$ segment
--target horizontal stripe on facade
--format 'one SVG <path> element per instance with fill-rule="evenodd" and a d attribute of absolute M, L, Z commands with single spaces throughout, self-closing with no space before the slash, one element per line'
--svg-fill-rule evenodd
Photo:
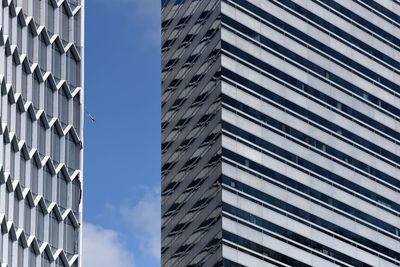
<path fill-rule="evenodd" d="M 225 175 L 222 176 L 223 189 L 228 191 L 250 201 L 266 207 L 276 212 L 324 233 L 331 236 L 333 232 L 337 234 L 333 236 L 346 243 L 353 244 L 347 239 L 349 239 L 366 247 L 359 246 L 358 248 L 373 254 L 380 253 L 388 257 L 386 260 L 397 259 L 395 260 L 400 260 L 400 253 L 377 243 L 358 234 L 350 231 L 329 221 L 315 215 L 292 205 L 275 197 L 269 195 L 257 189 L 251 187 Z M 227 164 L 232 164 L 225 161 L 223 162 Z M 315 226 L 308 223 L 309 222 L 315 224 Z M 252 196 L 250 197 L 246 196 L 245 194 Z M 269 205 L 265 206 L 264 202 Z M 242 169 L 242 170 L 246 171 L 248 170 Z"/>

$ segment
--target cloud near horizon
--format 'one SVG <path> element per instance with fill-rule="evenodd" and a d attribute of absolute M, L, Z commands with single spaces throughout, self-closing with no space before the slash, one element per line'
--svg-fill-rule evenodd
<path fill-rule="evenodd" d="M 112 266 L 121 267 L 135 267 L 133 255 L 125 246 L 124 242 L 121 240 L 120 236 L 115 230 L 105 229 L 99 226 L 88 223 L 84 223 L 83 230 L 83 244 L 82 267 L 108 267 Z"/>
<path fill-rule="evenodd" d="M 160 242 L 161 236 L 160 231 L 161 227 L 160 218 L 160 189 L 158 188 L 147 189 L 144 194 L 143 198 L 134 205 L 130 206 L 125 205 L 119 209 L 119 212 L 126 223 L 132 225 L 132 230 L 134 237 L 138 242 L 143 253 L 160 261 L 160 253 L 161 247 Z"/>

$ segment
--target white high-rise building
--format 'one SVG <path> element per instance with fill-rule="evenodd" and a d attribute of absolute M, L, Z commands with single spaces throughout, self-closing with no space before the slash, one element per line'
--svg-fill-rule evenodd
<path fill-rule="evenodd" d="M 293 266 L 297 267 L 372 266 L 400 266 L 400 0 L 162 0 L 162 265 L 166 267 L 184 266 L 231 267 Z"/>
<path fill-rule="evenodd" d="M 82 184 L 83 98 L 83 40 L 84 0 L 6 0 L 1 2 L 0 11 L 0 187 L 0 259 L 1 267 L 58 267 L 81 266 Z"/>

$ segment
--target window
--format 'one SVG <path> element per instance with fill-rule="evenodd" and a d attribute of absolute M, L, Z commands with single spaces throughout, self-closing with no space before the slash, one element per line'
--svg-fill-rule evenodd
<path fill-rule="evenodd" d="M 0 244 L 3 244 L 4 236 L 5 235 L 1 232 L 3 231 L 0 231 Z M 3 250 L 4 249 L 0 250 L 0 262 L 4 261 L 3 260 Z"/>
<path fill-rule="evenodd" d="M 75 254 L 78 251 L 77 244 L 78 239 L 77 238 L 78 231 L 75 231 L 75 229 L 69 217 L 67 217 L 64 221 L 64 249 L 67 253 L 71 254 Z"/>
<path fill-rule="evenodd" d="M 56 263 L 56 267 L 65 267 L 65 266 L 61 259 L 59 258 L 58 258 Z"/>
<path fill-rule="evenodd" d="M 10 197 L 11 193 L 6 189 L 5 200 L 5 210 L 6 218 L 10 221 L 12 220 L 10 210 Z"/>
<path fill-rule="evenodd" d="M 7 121 L 9 126 L 10 124 L 10 127 L 13 127 L 12 119 L 11 114 L 11 104 L 8 100 L 7 102 Z"/>
<path fill-rule="evenodd" d="M 22 151 L 20 151 L 20 174 L 19 172 L 20 182 L 21 185 L 24 189 L 26 186 L 26 168 L 26 161 Z"/>
<path fill-rule="evenodd" d="M 14 146 L 11 146 L 10 155 L 10 162 L 9 169 L 11 176 L 11 178 L 15 180 L 16 176 L 15 178 L 15 163 L 16 151 L 14 150 Z"/>
<path fill-rule="evenodd" d="M 50 260 L 48 256 L 46 250 L 42 255 L 42 263 L 41 267 L 50 267 Z"/>
<path fill-rule="evenodd" d="M 68 168 L 75 169 L 73 170 L 79 169 L 80 153 L 80 148 L 79 144 L 75 144 L 75 142 L 73 139 L 72 135 L 69 132 L 66 137 L 66 155 L 65 160 L 66 158 L 66 164 Z"/>
<path fill-rule="evenodd" d="M 14 203 L 13 214 L 14 218 L 13 218 L 15 226 L 17 227 L 15 228 L 20 228 L 19 219 L 19 200 L 16 193 L 15 195 L 14 193 Z"/>
<path fill-rule="evenodd" d="M 37 267 L 36 262 L 37 257 L 35 252 L 32 246 L 29 250 L 29 267 Z"/>
<path fill-rule="evenodd" d="M 67 95 L 64 90 L 64 89 L 61 88 L 58 92 L 59 96 L 59 116 L 61 123 L 64 127 L 68 124 L 68 103 L 68 99 Z"/>
<path fill-rule="evenodd" d="M 76 46 L 79 47 L 81 44 L 81 28 L 80 19 L 81 13 L 79 12 L 74 15 L 74 34 L 75 34 L 74 38 Z"/>
<path fill-rule="evenodd" d="M 8 244 L 8 249 L 9 247 L 8 254 L 8 267 L 12 267 L 12 262 L 13 256 L 12 258 L 13 252 L 13 242 L 11 238 L 11 235 L 9 235 Z"/>
<path fill-rule="evenodd" d="M 52 57 L 52 70 L 53 74 L 57 81 L 61 79 L 61 52 L 57 44 L 55 42 L 52 47 L 53 54 Z"/>
<path fill-rule="evenodd" d="M 81 110 L 80 103 L 80 98 L 79 94 L 75 96 L 73 100 L 73 124 L 78 133 L 80 132 L 80 122 L 81 120 L 80 115 L 81 117 L 80 108 Z"/>
<path fill-rule="evenodd" d="M 54 8 L 51 0 L 47 0 L 46 3 L 46 19 L 45 24 L 47 27 L 48 32 L 49 30 L 49 35 L 52 35 L 54 32 Z"/>
<path fill-rule="evenodd" d="M 59 246 L 59 221 L 53 211 L 50 215 L 50 235 L 49 233 L 50 239 L 50 243 L 53 248 L 58 248 Z"/>
<path fill-rule="evenodd" d="M 20 20 L 18 16 L 17 21 L 17 46 L 20 53 L 22 53 L 22 25 Z"/>
<path fill-rule="evenodd" d="M 72 210 L 77 213 L 79 212 L 79 208 L 81 197 L 81 185 L 79 180 L 78 179 L 74 179 L 72 183 Z M 78 217 L 77 215 L 76 217 Z"/>
<path fill-rule="evenodd" d="M 47 70 L 47 46 L 46 41 L 45 41 L 43 36 L 40 36 L 40 41 L 39 58 L 39 64 L 42 70 L 45 71 Z"/>
<path fill-rule="evenodd" d="M 40 98 L 40 84 L 39 79 L 36 74 L 35 72 L 33 75 L 33 87 L 32 98 L 33 105 L 36 110 L 39 110 Z"/>
<path fill-rule="evenodd" d="M 45 166 L 43 176 L 44 174 L 43 187 L 43 195 L 47 203 L 48 202 L 52 202 L 52 180 L 52 174 L 48 166 Z"/>
<path fill-rule="evenodd" d="M 74 87 L 78 87 L 80 84 L 80 64 L 75 58 L 72 52 L 68 52 L 67 62 L 68 76 L 68 82 L 70 86 Z"/>
<path fill-rule="evenodd" d="M 26 15 L 28 14 L 29 6 L 29 4 L 28 6 L 30 0 L 23 0 L 22 2 L 22 6 L 24 14 Z"/>
<path fill-rule="evenodd" d="M 13 36 L 12 32 L 13 34 L 12 30 L 13 22 L 12 24 L 12 19 L 10 19 L 8 25 L 8 31 L 9 39 L 12 44 L 16 44 L 13 41 L 12 34 Z M 13 15 L 9 14 L 10 18 L 12 18 L 12 16 Z M 4 26 L 4 22 L 3 20 L 3 24 Z M 4 9 L 2 10 L 7 10 L 5 9 Z M 3 16 L 4 18 L 4 15 Z"/>
<path fill-rule="evenodd" d="M 19 243 L 18 246 L 18 267 L 23 267 L 24 265 L 24 250 L 21 239 L 20 239 L 18 243 Z"/>
<path fill-rule="evenodd" d="M 19 104 L 16 104 L 16 112 L 15 131 L 18 138 L 21 139 L 21 114 L 22 110 L 20 108 Z"/>
<path fill-rule="evenodd" d="M 58 201 L 58 205 L 59 203 L 60 207 L 66 209 L 67 207 L 67 203 L 68 197 L 67 199 L 68 193 L 68 188 L 67 181 L 62 173 L 59 173 L 57 178 L 58 182 L 57 191 Z"/>
<path fill-rule="evenodd" d="M 39 139 L 39 143 L 38 147 L 39 153 L 41 156 L 44 156 L 46 152 L 46 130 L 43 122 L 42 119 L 39 119 L 38 124 L 39 122 L 39 128 L 38 126 L 39 131 L 38 133 Z"/>
<path fill-rule="evenodd" d="M 28 200 L 26 199 L 25 198 L 24 207 L 24 228 L 26 234 L 27 232 L 28 236 L 31 232 L 31 208 Z"/>
<path fill-rule="evenodd" d="M 17 80 L 17 66 L 15 62 L 14 63 L 14 58 L 13 56 L 12 63 L 12 84 L 14 92 L 16 92 L 17 84 L 16 86 Z"/>
<path fill-rule="evenodd" d="M 54 103 L 53 96 L 53 90 L 51 85 L 49 81 L 46 82 L 45 99 L 45 110 L 48 118 L 50 118 L 54 116 L 53 111 L 53 101 Z"/>
<path fill-rule="evenodd" d="M 34 34 L 31 28 L 31 27 L 28 26 L 28 45 L 27 43 L 28 49 L 28 58 L 30 62 L 30 63 L 34 62 Z"/>
<path fill-rule="evenodd" d="M 33 159 L 29 162 L 31 162 L 30 182 L 30 186 L 33 194 L 36 195 L 38 194 L 38 168 L 36 164 L 34 159 Z"/>
<path fill-rule="evenodd" d="M 33 121 L 28 111 L 26 114 L 26 129 L 25 140 L 28 147 L 28 148 L 32 148 L 33 138 Z"/>
<path fill-rule="evenodd" d="M 43 212 L 41 207 L 39 206 L 37 206 L 36 211 L 37 211 L 36 214 L 36 236 L 39 241 L 43 242 L 44 238 L 44 212 Z"/>
<path fill-rule="evenodd" d="M 69 42 L 69 17 L 65 8 L 64 5 L 61 5 L 60 8 L 61 9 L 60 16 L 61 33 L 60 35 L 62 39 L 66 42 Z"/>
<path fill-rule="evenodd" d="M 27 81 L 28 73 L 25 67 L 23 65 L 22 68 L 22 76 L 21 87 L 21 91 L 22 97 L 24 101 L 27 101 Z"/>
<path fill-rule="evenodd" d="M 52 158 L 55 163 L 59 163 L 60 161 L 60 146 L 61 138 L 56 128 L 54 127 L 52 131 L 52 138 L 51 142 L 52 154 Z"/>
<path fill-rule="evenodd" d="M 34 18 L 36 25 L 39 25 L 40 24 L 41 14 L 41 0 L 33 0 L 34 2 Z"/>

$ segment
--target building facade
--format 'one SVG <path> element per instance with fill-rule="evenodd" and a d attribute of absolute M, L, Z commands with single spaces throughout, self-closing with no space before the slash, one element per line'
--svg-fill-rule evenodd
<path fill-rule="evenodd" d="M 83 36 L 84 0 L 5 0 L 0 7 L 0 117 L 1 121 L 0 138 L 0 267 L 58 267 L 81 266 L 82 185 L 83 85 Z"/>
<path fill-rule="evenodd" d="M 171 266 L 396 266 L 400 265 L 400 9 L 399 0 L 163 0 L 162 5 L 162 266 Z"/>

